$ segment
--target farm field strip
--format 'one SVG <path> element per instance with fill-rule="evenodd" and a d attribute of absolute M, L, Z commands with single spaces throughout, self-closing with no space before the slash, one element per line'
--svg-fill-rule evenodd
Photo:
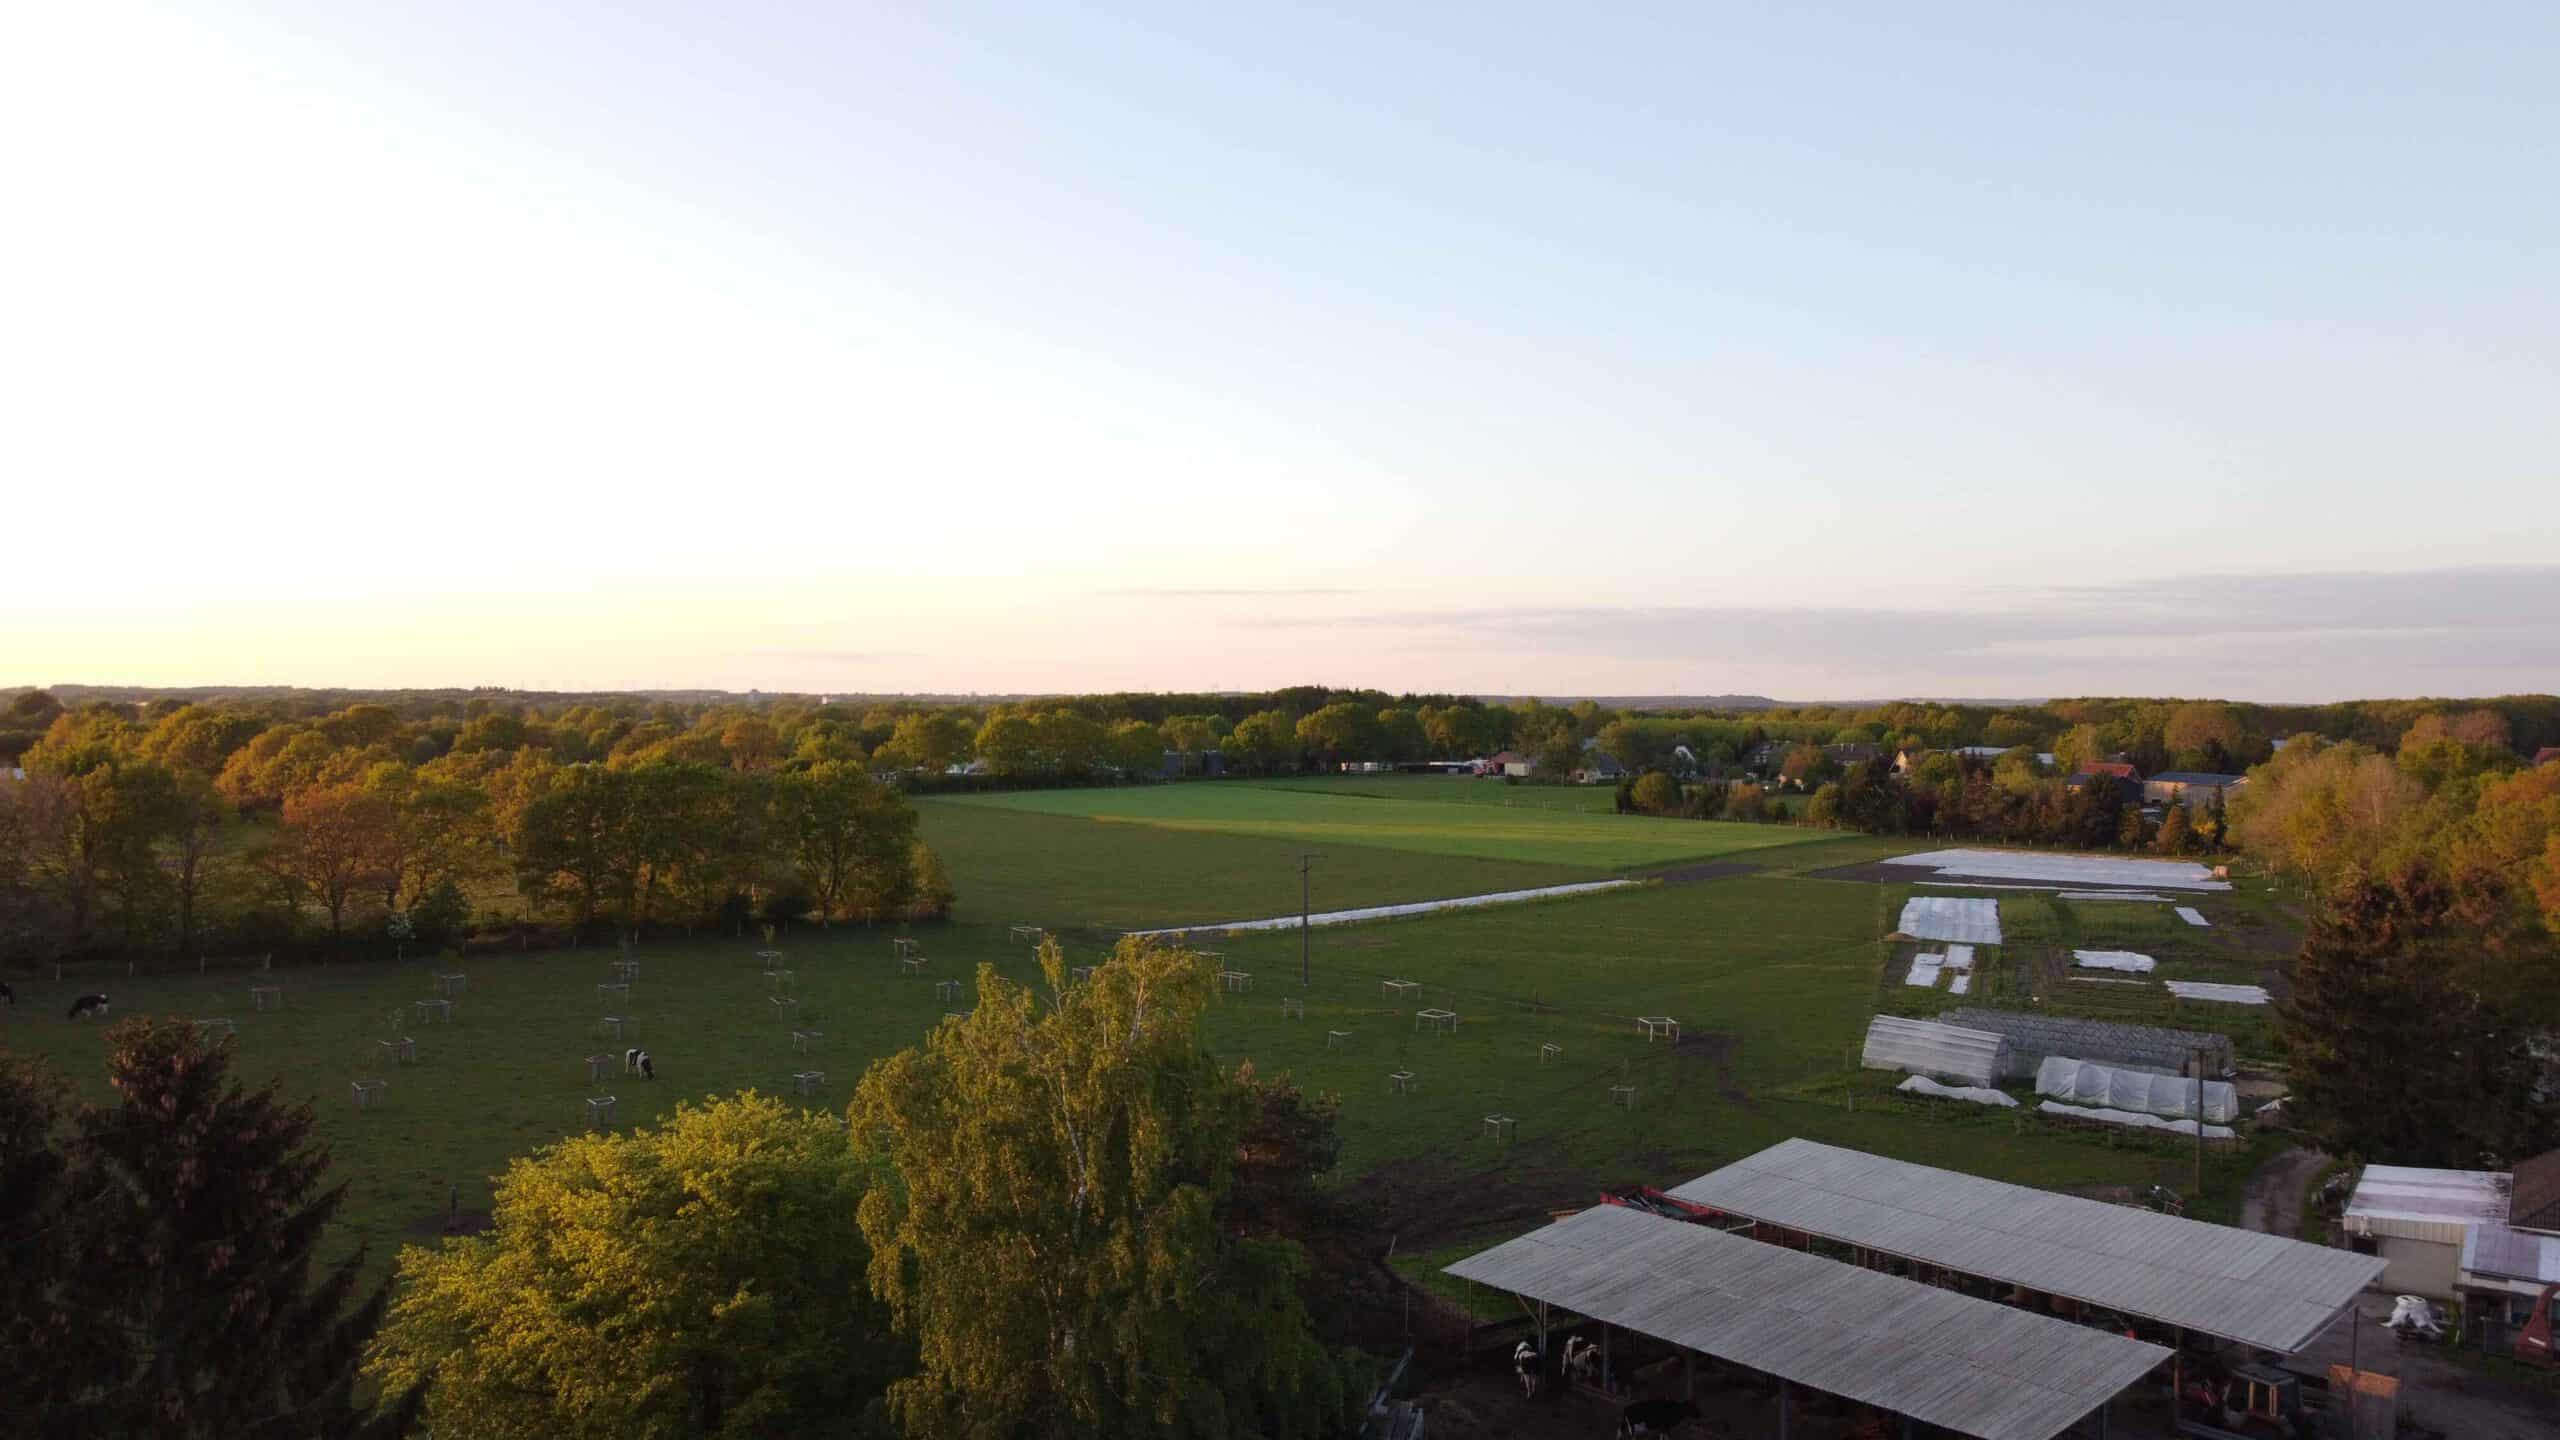
<path fill-rule="evenodd" d="M 1238 921 L 1133 931 L 1138 936 L 1190 935 L 1336 926 L 1382 919 L 1399 918 L 1493 905 L 1602 893 L 1639 884 L 1632 880 L 1604 880 L 1408 903 Z"/>
<path fill-rule="evenodd" d="M 1629 870 L 1806 843 L 1823 835 L 1784 827 L 1483 806 L 1343 795 L 1215 782 L 939 797 L 936 806 L 994 808 L 1183 831 L 1239 834 L 1313 845 L 1351 845 L 1490 859 L 1564 864 L 1599 870 Z"/>

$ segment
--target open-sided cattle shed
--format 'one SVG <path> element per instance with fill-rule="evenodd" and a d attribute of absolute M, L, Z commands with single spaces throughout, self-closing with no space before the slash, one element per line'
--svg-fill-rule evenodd
<path fill-rule="evenodd" d="M 1448 1273 L 1810 1387 L 1984 1440 L 2046 1440 L 2087 1417 L 2170 1358 L 2162 1347 L 1698 1225 L 1615 1205 L 1590 1209 L 1446 1267 Z"/>
<path fill-rule="evenodd" d="M 2383 1260 L 2264 1234 L 1970 1176 L 1795 1138 L 1669 1190 L 1674 1197 L 1754 1221 L 2050 1294 L 2270 1351 L 2297 1353 L 2328 1327 L 2384 1268 Z"/>

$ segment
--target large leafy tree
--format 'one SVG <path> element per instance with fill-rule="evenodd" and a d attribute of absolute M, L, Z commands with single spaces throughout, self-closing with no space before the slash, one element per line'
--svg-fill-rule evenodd
<path fill-rule="evenodd" d="M 860 1223 L 873 1248 L 871 1281 L 920 1348 L 920 1370 L 890 1387 L 892 1410 L 915 1437 L 1324 1435 L 1352 1408 L 1351 1362 L 1316 1341 L 1300 1291 L 1304 1253 L 1285 1239 L 1230 1233 L 1219 1213 L 1236 1174 L 1240 1142 L 1265 1099 L 1220 1071 L 1198 1042 L 1210 981 L 1197 955 L 1129 939 L 1086 980 L 1071 985 L 1055 944 L 1042 947 L 1049 1000 L 980 968 L 977 1009 L 936 1029 L 924 1047 L 883 1059 L 865 1076 L 849 1112 L 856 1139 L 896 1167 L 900 1180 L 864 1196 Z"/>
<path fill-rule="evenodd" d="M 23 1073 L 0 1077 L 0 1127 L 10 1206 L 35 1212 L 10 1215 L 11 1338 L 31 1345 L 5 1368 L 28 1433 L 51 1436 L 372 1437 L 404 1434 L 414 1422 L 419 1396 L 398 1390 L 376 1410 L 355 1400 L 358 1363 L 387 1303 L 388 1285 L 359 1296 L 360 1253 L 319 1271 L 312 1250 L 341 1202 L 343 1186 L 324 1186 L 328 1155 L 310 1142 L 311 1110 L 282 1101 L 273 1084 L 252 1092 L 230 1077 L 227 1048 L 206 1045 L 188 1025 L 132 1019 L 109 1030 L 109 1076 L 121 1103 L 84 1109 L 70 1129 L 64 1155 L 49 1162 L 40 1152 L 49 1121 Z"/>
<path fill-rule="evenodd" d="M 865 1282 L 868 1257 L 853 1216 L 870 1176 L 833 1118 L 751 1094 L 679 1110 L 671 1122 L 627 1136 L 583 1136 L 514 1162 L 500 1182 L 491 1233 L 402 1252 L 402 1290 L 367 1368 L 386 1387 L 400 1391 L 431 1380 L 427 1415 L 435 1434 L 479 1440 L 676 1440 L 680 1437 L 889 1435 L 881 1398 L 888 1382 L 912 1361 Z"/>
<path fill-rule="evenodd" d="M 826 764 L 789 778 L 784 791 L 796 865 L 822 920 L 853 910 L 875 916 L 901 909 L 915 891 L 916 814 L 902 797 L 854 765 Z"/>

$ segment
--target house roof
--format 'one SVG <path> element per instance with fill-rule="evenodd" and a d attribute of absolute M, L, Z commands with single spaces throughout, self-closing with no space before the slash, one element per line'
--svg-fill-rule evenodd
<path fill-rule="evenodd" d="M 2075 773 L 2081 775 L 2101 773 L 2125 779 L 2140 780 L 2142 776 L 2137 768 L 2129 762 L 2102 761 L 2098 762 L 2084 762 Z"/>
<path fill-rule="evenodd" d="M 2503 1219 L 2508 1211 L 2508 1174 L 2495 1172 L 2370 1165 L 2365 1168 L 2343 1214 L 2353 1230 L 2430 1239 L 2450 1237 L 2449 1227 Z"/>
<path fill-rule="evenodd" d="M 2068 1429 L 2170 1358 L 2163 1347 L 1800 1251 L 1625 1207 L 1599 1205 L 1453 1264 L 1445 1272 L 1825 1391 L 1984 1440 L 2042 1440 Z"/>
<path fill-rule="evenodd" d="M 2151 783 L 2170 784 L 2203 788 L 2228 788 L 2245 782 L 2246 776 L 2205 772 L 2172 772 L 2161 772 L 2149 778 Z"/>
<path fill-rule="evenodd" d="M 2560 1237 L 2522 1232 L 2491 1221 L 2471 1226 L 2464 1237 L 2460 1268 L 2478 1275 L 2537 1284 L 2560 1282 Z"/>
<path fill-rule="evenodd" d="M 2560 1150 L 2554 1150 L 2523 1162 L 2514 1168 L 2506 1223 L 2517 1228 L 2560 1232 Z"/>
<path fill-rule="evenodd" d="M 2548 763 L 2560 762 L 2560 746 L 2547 746 L 2538 749 L 2532 758 L 2532 763 L 2537 766 Z"/>
<path fill-rule="evenodd" d="M 1670 1190 L 1674 1197 L 1772 1224 L 2058 1295 L 2265 1349 L 2294 1354 L 2323 1332 L 2385 1268 L 2381 1258 L 2080 1197 L 2027 1188 L 1796 1138 L 1786 1141 Z"/>

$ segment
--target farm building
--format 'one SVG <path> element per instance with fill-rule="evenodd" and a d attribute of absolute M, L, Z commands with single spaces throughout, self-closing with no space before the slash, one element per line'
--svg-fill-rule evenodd
<path fill-rule="evenodd" d="M 2142 787 L 2144 801 L 2155 803 L 2182 803 L 2193 809 L 2204 809 L 2217 799 L 2227 801 L 2233 791 L 2246 783 L 2246 776 L 2197 772 L 2164 772 L 2144 780 Z"/>
<path fill-rule="evenodd" d="M 1482 763 L 1482 774 L 1489 776 L 1514 776 L 1525 777 L 1535 772 L 1536 764 L 1534 759 L 1515 751 L 1503 750 L 1485 759 Z"/>
<path fill-rule="evenodd" d="M 1602 1204 L 1452 1264 L 1445 1273 L 1516 1296 L 1533 1319 L 1539 1353 L 1556 1354 L 1550 1331 L 1558 1313 L 1598 1322 L 1604 1383 L 1610 1330 L 1624 1331 L 1777 1378 L 1780 1385 L 1777 1434 L 1786 1435 L 1796 1386 L 1821 1391 L 1953 1433 L 1988 1440 L 2048 1440 L 2094 1417 L 2101 1435 L 2109 1402 L 2171 1360 L 2167 1348 L 1868 1268 L 1635 1208 Z M 1684 1364 L 1685 1386 L 1694 1393 L 1694 1367 Z"/>
<path fill-rule="evenodd" d="M 2204 1050 L 2208 1076 L 2227 1076 L 2233 1069 L 2233 1049 L 2227 1035 L 1980 1007 L 1966 1007 L 1943 1013 L 1938 1019 L 1947 1024 L 1998 1033 L 2009 1041 L 2011 1069 L 2004 1078 L 2024 1078 L 2034 1075 L 2047 1058 L 2065 1056 L 2103 1064 L 2174 1073 L 2192 1073 L 2195 1051 Z"/>
<path fill-rule="evenodd" d="M 2008 1042 L 1996 1033 L 1880 1014 L 1870 1023 L 1860 1061 L 1864 1068 L 1899 1071 L 1984 1085 L 1995 1084 L 2011 1063 Z"/>
<path fill-rule="evenodd" d="M 2462 1250 L 2472 1225 L 2507 1220 L 2511 1177 L 2508 1173 L 2372 1165 L 2365 1168 L 2344 1212 L 2342 1228 L 2348 1235 L 2367 1242 L 2388 1264 L 2383 1281 L 2392 1291 L 2449 1299 L 2456 1295 Z"/>
<path fill-rule="evenodd" d="M 1788 1140 L 1670 1190 L 1670 1196 L 1795 1237 L 1811 1237 L 2003 1285 L 2020 1287 L 2084 1306 L 2288 1355 L 2303 1351 L 2352 1309 L 2364 1289 L 2385 1269 L 2383 1260 L 2251 1231 L 1999 1182 L 1796 1138 Z"/>

